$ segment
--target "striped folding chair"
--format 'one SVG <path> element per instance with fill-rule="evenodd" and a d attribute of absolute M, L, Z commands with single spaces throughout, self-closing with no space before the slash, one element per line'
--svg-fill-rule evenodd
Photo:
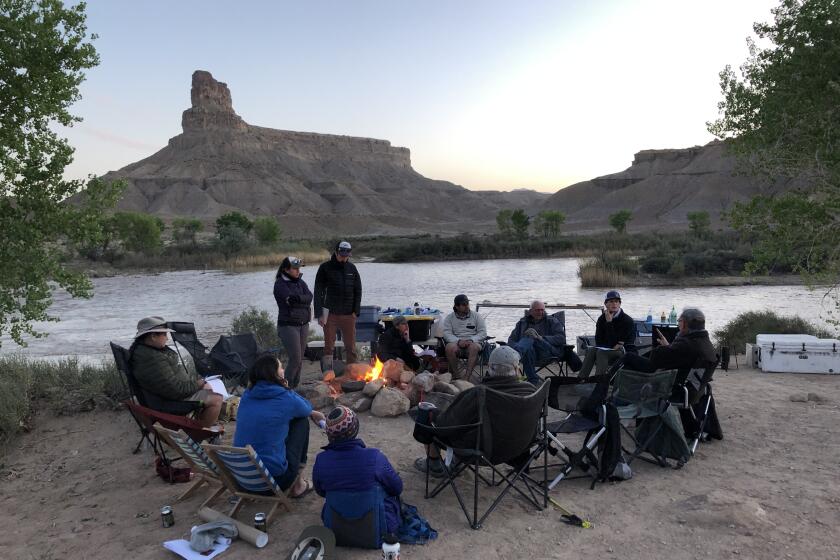
<path fill-rule="evenodd" d="M 190 496 L 204 485 L 217 488 L 198 508 L 206 506 L 226 490 L 220 478 L 218 466 L 210 459 L 202 448 L 185 432 L 181 429 L 176 431 L 164 427 L 159 423 L 155 423 L 153 427 L 158 436 L 162 440 L 172 449 L 180 455 L 196 476 L 196 480 L 182 495 L 177 498 L 176 502 L 180 502 Z"/>
<path fill-rule="evenodd" d="M 291 512 L 291 502 L 284 491 L 278 486 L 269 472 L 250 445 L 243 447 L 235 447 L 203 444 L 203 448 L 215 463 L 219 470 L 220 477 L 227 489 L 238 498 L 228 514 L 229 517 L 234 517 L 246 500 L 271 502 L 273 505 L 266 518 L 266 523 L 270 524 L 279 507 L 283 507 L 287 512 Z"/>

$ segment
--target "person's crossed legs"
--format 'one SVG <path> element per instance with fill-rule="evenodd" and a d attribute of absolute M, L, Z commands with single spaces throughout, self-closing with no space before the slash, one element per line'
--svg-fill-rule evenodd
<path fill-rule="evenodd" d="M 458 373 L 458 359 L 466 354 L 467 360 L 467 369 L 463 378 L 470 379 L 471 374 L 478 360 L 478 357 L 481 350 L 481 345 L 473 341 L 469 341 L 466 346 L 461 346 L 459 342 L 446 343 L 445 351 L 450 373 L 452 373 L 453 379 L 459 378 Z"/>

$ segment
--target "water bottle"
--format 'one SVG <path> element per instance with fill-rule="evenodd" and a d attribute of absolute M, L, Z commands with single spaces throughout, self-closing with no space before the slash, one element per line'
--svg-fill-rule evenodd
<path fill-rule="evenodd" d="M 392 534 L 389 534 L 384 537 L 382 547 L 382 560 L 399 560 L 400 556 L 400 545 L 396 537 Z"/>
<path fill-rule="evenodd" d="M 666 324 L 666 313 L 664 309 L 661 313 L 660 324 Z"/>
<path fill-rule="evenodd" d="M 652 312 L 652 308 L 649 308 L 649 310 L 645 321 L 647 325 L 651 325 L 653 321 Z"/>
<path fill-rule="evenodd" d="M 669 316 L 669 323 L 672 324 L 676 324 L 677 322 L 677 313 L 675 309 L 675 306 L 672 305 L 672 309 Z"/>

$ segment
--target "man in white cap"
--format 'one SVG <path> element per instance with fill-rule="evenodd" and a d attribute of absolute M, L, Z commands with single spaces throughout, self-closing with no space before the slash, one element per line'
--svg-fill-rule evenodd
<path fill-rule="evenodd" d="M 142 389 L 164 399 L 175 401 L 199 401 L 203 405 L 197 419 L 205 428 L 214 425 L 218 418 L 223 401 L 222 396 L 213 392 L 210 386 L 201 377 L 189 373 L 181 364 L 177 353 L 167 346 L 168 334 L 173 331 L 167 327 L 166 322 L 162 317 L 152 316 L 139 320 L 134 342 L 131 347 L 129 362 L 133 376 Z"/>
<path fill-rule="evenodd" d="M 481 392 L 490 389 L 518 396 L 529 396 L 537 389 L 530 383 L 520 381 L 521 367 L 519 353 L 509 346 L 499 346 L 490 354 L 487 374 L 480 384 L 459 393 L 448 407 L 441 409 L 432 406 L 419 407 L 414 414 L 415 424 L 413 435 L 416 440 L 426 446 L 428 457 L 417 458 L 413 466 L 424 473 L 427 467 L 433 476 L 443 476 L 445 471 L 440 458 L 440 451 L 432 443 L 432 433 L 423 425 L 432 425 L 436 427 L 456 426 L 477 423 L 479 414 L 478 405 Z M 470 447 L 475 445 L 476 436 L 474 429 L 457 434 L 449 434 L 446 442 L 455 447 Z M 420 403 L 426 405 L 431 403 Z"/>
<path fill-rule="evenodd" d="M 356 362 L 355 333 L 355 323 L 360 311 L 362 292 L 361 278 L 354 264 L 350 262 L 352 248 L 349 242 L 341 241 L 336 246 L 330 260 L 320 265 L 315 278 L 314 289 L 314 311 L 319 323 L 324 328 L 324 357 L 322 361 L 322 371 L 332 370 L 332 360 L 337 331 L 341 331 L 342 338 L 347 356 L 347 364 Z"/>

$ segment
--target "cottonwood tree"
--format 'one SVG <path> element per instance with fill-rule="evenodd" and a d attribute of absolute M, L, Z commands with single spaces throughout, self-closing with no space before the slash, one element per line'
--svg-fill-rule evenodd
<path fill-rule="evenodd" d="M 565 215 L 561 212 L 548 210 L 539 213 L 536 217 L 534 221 L 533 229 L 547 239 L 555 239 L 559 237 L 561 228 L 565 220 Z"/>
<path fill-rule="evenodd" d="M 85 4 L 66 6 L 59 0 L 0 0 L 0 264 L 0 335 L 8 333 L 16 344 L 25 345 L 24 335 L 43 336 L 33 328 L 33 321 L 59 320 L 47 314 L 54 288 L 64 289 L 74 297 L 90 297 L 93 287 L 85 274 L 70 270 L 61 262 L 65 246 L 95 244 L 102 232 L 102 212 L 114 204 L 120 189 L 118 184 L 92 180 L 87 183 L 63 179 L 64 169 L 71 163 L 74 150 L 56 131 L 81 120 L 69 112 L 70 106 L 80 98 L 79 86 L 84 79 L 84 70 L 97 66 L 99 59 L 86 28 Z M 79 192 L 71 204 L 66 199 Z"/>
<path fill-rule="evenodd" d="M 689 224 L 689 229 L 694 233 L 699 236 L 705 235 L 709 231 L 711 222 L 709 213 L 706 211 L 696 211 L 692 212 L 688 212 L 687 217 Z"/>
<path fill-rule="evenodd" d="M 172 235 L 176 243 L 180 245 L 189 244 L 195 247 L 197 244 L 197 234 L 203 230 L 203 224 L 200 220 L 192 218 L 176 218 L 172 223 Z"/>
<path fill-rule="evenodd" d="M 501 235 L 507 237 L 511 236 L 513 231 L 513 226 L 511 221 L 511 217 L 514 211 L 510 209 L 504 209 L 497 212 L 496 219 L 497 227 Z"/>
<path fill-rule="evenodd" d="M 253 230 L 257 243 L 262 246 L 270 245 L 275 243 L 279 240 L 281 232 L 280 226 L 274 218 L 268 217 L 259 217 L 254 220 L 253 225 Z"/>
<path fill-rule="evenodd" d="M 773 178 L 794 178 L 807 186 L 782 196 L 763 195 L 750 202 L 733 205 L 728 216 L 733 227 L 750 235 L 754 248 L 754 259 L 748 271 L 755 272 L 771 269 L 781 260 L 793 260 L 792 267 L 812 282 L 827 282 L 834 287 L 827 292 L 834 297 L 835 310 L 840 310 L 837 283 L 840 276 L 840 206 L 840 45 L 840 0 L 783 0 L 772 11 L 773 21 L 766 23 L 755 23 L 753 29 L 763 48 L 753 39 L 748 39 L 749 55 L 737 73 L 729 65 L 719 74 L 722 99 L 718 105 L 721 117 L 708 125 L 709 131 L 725 141 L 727 146 L 751 172 Z"/>
<path fill-rule="evenodd" d="M 626 233 L 627 225 L 632 219 L 632 211 L 625 209 L 617 212 L 609 216 L 609 225 L 615 229 L 617 233 L 622 234 Z"/>
<path fill-rule="evenodd" d="M 530 218 L 523 209 L 517 209 L 512 212 L 510 220 L 513 230 L 513 234 L 520 239 L 524 239 L 528 237 L 528 229 L 530 225 Z"/>

